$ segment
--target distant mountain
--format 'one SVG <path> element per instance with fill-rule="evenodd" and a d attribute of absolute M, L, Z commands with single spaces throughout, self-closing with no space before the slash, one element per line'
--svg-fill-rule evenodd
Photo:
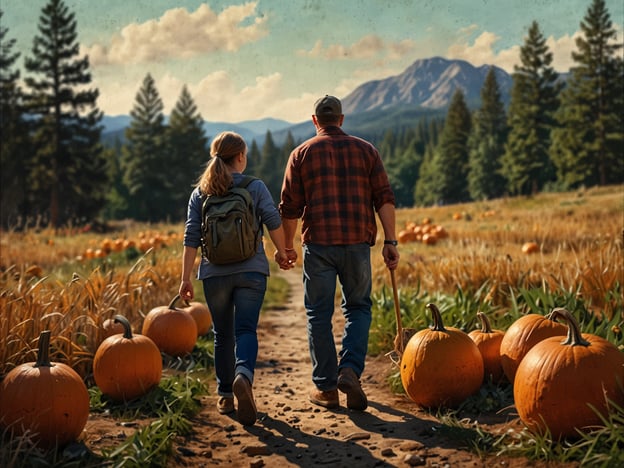
<path fill-rule="evenodd" d="M 379 139 L 388 128 L 397 129 L 415 126 L 419 120 L 425 117 L 444 117 L 447 108 L 456 89 L 462 89 L 467 105 L 472 109 L 476 109 L 480 104 L 480 93 L 490 66 L 486 65 L 476 67 L 463 60 L 450 60 L 438 57 L 416 61 L 401 74 L 380 80 L 371 81 L 361 85 L 345 97 L 341 98 L 345 115 L 344 130 L 364 138 Z M 295 124 L 272 118 L 266 118 L 261 120 L 247 121 L 237 123 L 205 122 L 204 127 L 207 136 L 211 138 L 222 131 L 229 130 L 239 133 L 249 144 L 254 140 L 262 146 L 267 131 L 271 131 L 274 140 L 277 145 L 282 145 L 289 131 L 297 143 L 315 134 L 315 128 L 309 120 Z M 123 131 L 130 121 L 130 116 L 105 116 L 103 123 L 105 130 L 102 137 L 107 143 L 114 142 L 116 138 L 123 142 Z M 512 85 L 512 76 L 500 68 L 494 67 L 503 103 L 508 104 Z"/>
<path fill-rule="evenodd" d="M 266 118 L 260 120 L 239 122 L 235 124 L 222 122 L 211 122 L 205 121 L 203 126 L 206 136 L 211 139 L 219 133 L 223 131 L 233 131 L 240 134 L 246 141 L 250 142 L 254 139 L 258 141 L 264 141 L 267 131 L 276 132 L 294 125 L 286 121 L 270 118 Z M 131 117 L 126 115 L 110 116 L 105 115 L 102 120 L 102 124 L 104 128 L 102 135 L 103 141 L 108 144 L 113 144 L 117 140 L 123 143 L 125 136 L 125 128 L 130 125 Z"/>
<path fill-rule="evenodd" d="M 416 106 L 428 109 L 442 109 L 448 106 L 456 89 L 462 89 L 466 101 L 470 108 L 479 106 L 481 89 L 490 66 L 484 65 L 480 67 L 476 67 L 463 60 L 450 60 L 439 57 L 417 60 L 401 74 L 381 80 L 377 80 L 364 83 L 343 99 L 343 111 L 346 115 L 375 110 L 383 110 L 398 106 Z M 500 68 L 494 67 L 499 89 L 504 102 L 508 103 L 512 82 L 511 75 Z"/>

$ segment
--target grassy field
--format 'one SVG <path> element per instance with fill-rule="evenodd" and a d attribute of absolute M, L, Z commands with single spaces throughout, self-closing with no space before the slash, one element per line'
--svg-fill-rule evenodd
<path fill-rule="evenodd" d="M 624 302 L 624 187 L 620 186 L 441 207 L 404 209 L 397 210 L 397 231 L 403 231 L 400 247 L 401 261 L 396 275 L 403 326 L 420 329 L 430 325 L 423 305 L 434 301 L 441 310 L 445 324 L 469 331 L 477 326 L 476 312 L 487 312 L 494 328 L 505 329 L 524 312 L 546 313 L 553 307 L 566 307 L 578 317 L 585 332 L 600 334 L 623 350 Z M 93 356 L 103 337 L 101 323 L 118 313 L 128 318 L 135 330 L 140 330 L 143 318 L 152 308 L 168 304 L 177 291 L 180 274 L 183 225 L 144 225 L 128 222 L 111 224 L 111 230 L 101 234 L 88 229 L 38 230 L 0 233 L 0 378 L 19 364 L 35 360 L 38 336 L 43 329 L 52 330 L 51 359 L 71 365 L 87 381 L 91 373 Z M 396 324 L 389 272 L 384 268 L 379 241 L 373 249 L 374 307 L 370 346 L 371 353 L 386 353 L 392 350 Z M 279 306 L 287 294 L 286 284 L 273 274 L 269 283 L 266 307 Z M 547 448 L 553 459 L 565 459 L 568 455 L 556 457 L 556 448 L 542 442 L 537 445 Z M 624 438 L 619 427 L 620 438 L 608 443 L 621 448 Z M 524 253 L 525 244 L 534 242 L 532 253 Z M 196 283 L 196 294 L 203 300 L 201 284 Z M 535 438 L 525 444 L 535 448 Z"/>

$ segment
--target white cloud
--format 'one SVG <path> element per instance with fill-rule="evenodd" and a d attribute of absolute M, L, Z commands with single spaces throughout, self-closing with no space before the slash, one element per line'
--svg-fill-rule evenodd
<path fill-rule="evenodd" d="M 89 55 L 91 65 L 95 66 L 109 64 L 127 64 L 162 61 L 172 58 L 185 58 L 218 51 L 234 52 L 247 43 L 253 42 L 267 35 L 266 17 L 256 15 L 257 2 L 251 2 L 241 5 L 229 6 L 217 15 L 207 4 L 202 4 L 195 12 L 189 12 L 183 8 L 168 9 L 161 18 L 139 24 L 135 22 L 124 27 L 120 34 L 113 36 L 108 44 L 97 44 L 84 48 L 82 53 Z"/>
<path fill-rule="evenodd" d="M 488 31 L 483 31 L 471 44 L 466 40 L 460 40 L 449 47 L 445 56 L 450 59 L 459 59 L 469 61 L 473 66 L 489 65 L 493 64 L 511 73 L 514 66 L 519 60 L 519 47 L 515 46 L 495 53 L 494 46 L 500 39 L 500 37 Z"/>
<path fill-rule="evenodd" d="M 168 115 L 180 96 L 182 87 L 186 85 L 202 116 L 206 121 L 233 122 L 261 119 L 267 117 L 279 118 L 292 122 L 300 122 L 310 118 L 313 102 L 322 92 L 303 92 L 298 96 L 283 96 L 283 76 L 279 73 L 256 77 L 252 83 L 240 88 L 234 84 L 234 79 L 225 71 L 216 71 L 193 83 L 187 83 L 170 74 L 154 78 L 156 88 L 164 104 L 164 113 Z M 97 104 L 106 115 L 128 114 L 134 105 L 136 95 L 141 86 L 142 81 L 129 85 L 129 81 L 114 82 L 107 80 L 103 83 L 94 83 L 100 90 L 100 99 Z"/>
<path fill-rule="evenodd" d="M 364 36 L 357 41 L 350 45 L 332 44 L 324 47 L 322 40 L 318 40 L 310 50 L 298 50 L 297 55 L 302 57 L 321 58 L 328 60 L 353 59 L 369 59 L 384 54 L 393 59 L 399 59 L 414 51 L 415 43 L 411 40 L 405 40 L 397 42 L 384 41 L 381 37 L 372 34 Z"/>

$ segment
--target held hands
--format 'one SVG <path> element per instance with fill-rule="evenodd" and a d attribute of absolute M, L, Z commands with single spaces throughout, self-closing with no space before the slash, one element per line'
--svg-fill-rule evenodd
<path fill-rule="evenodd" d="M 395 270 L 398 266 L 400 255 L 396 246 L 392 245 L 384 245 L 382 252 L 383 257 L 386 265 L 389 270 Z"/>
<path fill-rule="evenodd" d="M 293 249 L 285 249 L 284 253 L 280 253 L 280 251 L 276 250 L 274 256 L 275 261 L 279 265 L 280 269 L 287 270 L 292 268 L 295 266 L 297 258 L 297 252 Z"/>

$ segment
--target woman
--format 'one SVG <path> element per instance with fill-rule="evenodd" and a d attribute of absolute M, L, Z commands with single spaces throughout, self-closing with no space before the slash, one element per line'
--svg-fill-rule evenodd
<path fill-rule="evenodd" d="M 202 280 L 206 301 L 211 313 L 213 322 L 215 355 L 215 369 L 219 399 L 217 405 L 218 413 L 225 414 L 235 411 L 234 396 L 237 401 L 237 413 L 239 422 L 245 425 L 253 425 L 257 415 L 252 389 L 258 346 L 256 331 L 261 307 L 265 296 L 269 266 L 262 242 L 259 242 L 256 254 L 247 260 L 228 264 L 212 264 L 202 255 L 197 277 Z M 190 278 L 198 248 L 201 244 L 201 217 L 202 195 L 224 195 L 230 187 L 240 182 L 247 164 L 247 148 L 242 136 L 232 132 L 223 132 L 214 139 L 211 146 L 211 158 L 189 199 L 185 228 L 182 273 L 179 291 L 181 298 L 191 301 L 195 296 Z M 274 259 L 283 270 L 294 266 L 288 259 L 281 219 L 266 185 L 260 179 L 255 179 L 246 187 L 252 197 L 257 216 L 266 228 L 276 248 Z"/>

